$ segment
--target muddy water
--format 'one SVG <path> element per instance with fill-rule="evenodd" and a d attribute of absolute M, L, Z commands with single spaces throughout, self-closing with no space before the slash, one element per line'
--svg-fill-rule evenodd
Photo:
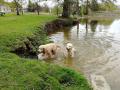
<path fill-rule="evenodd" d="M 60 44 L 63 48 L 65 46 L 66 42 L 72 42 L 77 51 L 75 58 L 58 58 L 49 62 L 65 66 L 70 67 L 76 70 L 84 73 L 89 80 L 91 74 L 103 75 L 107 81 L 110 86 L 112 90 L 120 90 L 120 19 L 110 20 L 111 19 L 103 20 L 99 20 L 81 19 L 79 24 L 75 26 L 67 28 L 62 29 L 50 34 L 50 38 L 55 42 Z"/>

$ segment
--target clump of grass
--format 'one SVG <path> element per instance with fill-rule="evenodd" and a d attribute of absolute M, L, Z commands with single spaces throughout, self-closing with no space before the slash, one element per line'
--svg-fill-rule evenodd
<path fill-rule="evenodd" d="M 45 31 L 43 27 L 42 26 L 40 27 L 35 28 L 35 33 L 34 31 L 33 35 L 28 36 L 23 39 L 19 40 L 18 41 L 13 44 L 15 45 L 12 45 L 11 50 L 11 52 L 13 52 L 19 55 L 26 56 L 31 56 L 29 55 L 36 56 L 37 56 L 37 52 L 39 45 L 45 44 L 50 42 L 49 38 L 47 36 Z"/>

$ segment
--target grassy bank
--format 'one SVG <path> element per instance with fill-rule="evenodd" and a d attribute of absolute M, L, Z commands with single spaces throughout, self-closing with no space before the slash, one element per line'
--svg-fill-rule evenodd
<path fill-rule="evenodd" d="M 14 54 L 9 52 L 12 48 L 13 50 L 14 45 L 22 45 L 24 41 L 24 39 L 26 43 L 28 37 L 32 37 L 36 38 L 35 33 L 40 31 L 41 35 L 37 38 L 41 38 L 39 40 L 43 43 L 47 42 L 47 36 L 42 34 L 45 32 L 43 32 L 39 29 L 34 29 L 39 25 L 40 25 L 44 24 L 49 21 L 55 19 L 56 17 L 48 15 L 42 15 L 38 16 L 33 14 L 27 14 L 29 15 L 19 16 L 9 15 L 2 17 L 0 17 L 0 90 L 91 90 L 91 88 L 88 83 L 84 76 L 72 70 L 66 68 L 62 68 L 58 66 L 45 63 L 46 62 L 30 59 L 25 59 L 21 58 Z M 32 44 L 32 39 L 31 42 Z"/>
<path fill-rule="evenodd" d="M 18 16 L 12 15 L 11 14 L 3 17 L 0 17 L 0 38 L 1 36 L 0 41 L 0 52 L 3 51 L 10 51 L 12 45 L 13 47 L 15 43 L 15 42 L 19 42 L 20 38 L 22 41 L 23 39 L 24 38 L 33 34 L 36 30 L 36 28 L 35 30 L 36 26 L 41 25 L 48 21 L 55 19 L 55 17 L 50 15 L 51 16 L 47 15 L 42 15 L 38 16 L 33 14 L 21 16 Z"/>
<path fill-rule="evenodd" d="M 68 69 L 62 68 L 58 66 L 47 64 L 45 62 L 41 62 L 36 60 L 22 59 L 17 56 L 13 54 L 1 54 L 0 57 L 0 86 L 1 90 L 91 90 L 90 87 L 87 82 L 84 76 L 78 73 Z"/>

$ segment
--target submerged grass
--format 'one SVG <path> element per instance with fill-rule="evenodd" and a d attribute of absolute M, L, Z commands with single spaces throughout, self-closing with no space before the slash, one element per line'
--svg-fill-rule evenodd
<path fill-rule="evenodd" d="M 25 37 L 32 36 L 36 29 L 34 29 L 37 25 L 41 25 L 48 21 L 55 19 L 57 17 L 47 15 L 43 15 L 37 16 L 38 15 L 29 14 L 22 16 L 15 16 L 10 14 L 4 17 L 0 17 L 0 90 L 92 90 L 90 85 L 88 83 L 84 76 L 74 71 L 67 68 L 62 68 L 58 66 L 50 64 L 45 63 L 44 61 L 40 61 L 32 59 L 27 59 L 21 58 L 18 56 L 14 54 L 9 52 L 11 50 L 11 46 L 14 46 L 15 43 L 18 42 L 22 41 Z M 46 39 L 47 37 L 43 35 L 41 35 L 43 39 L 41 39 L 41 41 L 42 43 L 46 42 Z"/>

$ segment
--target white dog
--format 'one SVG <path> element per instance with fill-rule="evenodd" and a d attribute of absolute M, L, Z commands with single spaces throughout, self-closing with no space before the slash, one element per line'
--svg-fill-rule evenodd
<path fill-rule="evenodd" d="M 39 51 L 38 49 L 39 54 L 38 55 L 38 59 L 45 59 L 54 58 L 56 55 L 57 49 L 61 47 L 59 46 L 55 43 L 48 43 L 50 44 L 40 45 L 39 47 Z"/>
<path fill-rule="evenodd" d="M 66 47 L 68 55 L 71 55 L 69 56 L 74 57 L 75 56 L 75 52 L 76 52 L 75 48 L 74 48 L 72 43 L 67 43 Z"/>

